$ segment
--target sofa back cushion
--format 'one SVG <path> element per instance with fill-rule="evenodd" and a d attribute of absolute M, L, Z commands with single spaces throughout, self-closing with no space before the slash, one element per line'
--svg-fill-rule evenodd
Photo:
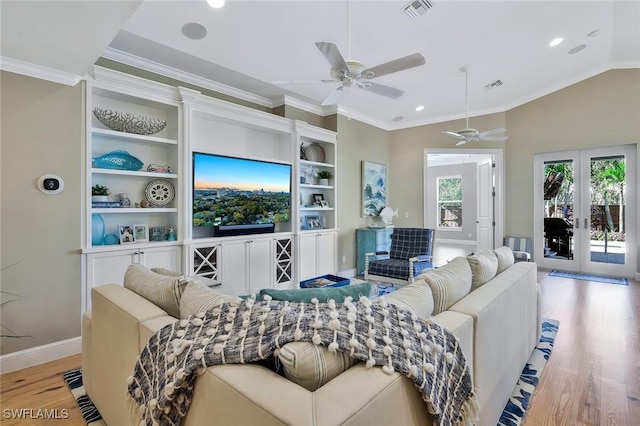
<path fill-rule="evenodd" d="M 132 264 L 128 267 L 125 273 L 124 280 L 124 287 L 134 292 L 153 303 L 173 317 L 179 317 L 180 313 L 180 300 L 188 281 L 185 277 L 179 276 L 169 276 L 156 273 L 141 265 Z"/>
<path fill-rule="evenodd" d="M 284 345 L 280 350 L 278 356 L 286 378 L 310 391 L 314 391 L 342 373 L 359 361 L 351 357 L 346 353 L 338 351 L 331 354 L 326 346 L 321 346 L 308 342 L 292 342 Z"/>
<path fill-rule="evenodd" d="M 472 283 L 471 292 L 495 277 L 498 269 L 498 259 L 492 250 L 481 250 L 467 257 L 472 273 Z"/>
<path fill-rule="evenodd" d="M 432 314 L 434 306 L 434 298 L 430 286 L 422 279 L 418 279 L 412 283 L 383 296 L 387 302 L 396 306 L 413 312 L 419 317 L 425 319 Z"/>
<path fill-rule="evenodd" d="M 495 254 L 498 261 L 498 265 L 496 274 L 499 274 L 508 268 L 513 265 L 515 260 L 513 251 L 507 246 L 502 246 L 494 250 L 494 254 Z"/>
<path fill-rule="evenodd" d="M 434 302 L 433 315 L 436 315 L 446 310 L 469 293 L 472 283 L 472 273 L 469 263 L 465 257 L 457 257 L 445 265 L 439 268 L 429 270 L 418 276 L 418 279 L 423 279 L 429 286 L 431 290 Z"/>
<path fill-rule="evenodd" d="M 235 303 L 241 303 L 242 299 L 238 297 L 222 294 L 210 288 L 198 281 L 193 280 L 189 280 L 185 288 L 180 301 L 179 314 L 179 318 L 185 318 L 198 312 L 202 312 L 226 302 Z"/>

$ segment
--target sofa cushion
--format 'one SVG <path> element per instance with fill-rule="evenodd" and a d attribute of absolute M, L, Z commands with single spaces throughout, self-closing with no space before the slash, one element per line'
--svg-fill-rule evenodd
<path fill-rule="evenodd" d="M 494 254 L 495 254 L 498 261 L 498 265 L 496 275 L 502 272 L 514 264 L 514 256 L 513 252 L 510 248 L 506 246 L 502 246 L 494 250 Z"/>
<path fill-rule="evenodd" d="M 361 296 L 372 297 L 372 284 L 368 282 L 363 282 L 356 284 L 338 287 L 310 288 L 304 288 L 287 290 L 271 289 L 262 289 L 257 296 L 257 300 L 262 300 L 263 296 L 267 295 L 271 296 L 273 300 L 296 302 L 303 302 L 310 303 L 312 299 L 316 298 L 319 302 L 324 303 L 331 299 L 338 303 L 342 303 L 345 297 L 350 296 L 357 301 Z M 377 288 L 375 288 L 375 294 L 377 294 Z"/>
<path fill-rule="evenodd" d="M 471 268 L 472 274 L 472 284 L 471 291 L 472 291 L 489 281 L 496 275 L 498 268 L 498 259 L 492 250 L 481 250 L 467 257 L 468 262 Z"/>
<path fill-rule="evenodd" d="M 239 297 L 227 295 L 217 292 L 198 281 L 193 280 L 189 280 L 185 288 L 180 301 L 179 314 L 180 318 L 185 318 L 195 313 L 205 311 L 213 307 L 226 302 L 234 303 L 239 303 L 243 300 Z"/>
<path fill-rule="evenodd" d="M 472 283 L 472 273 L 469 263 L 465 257 L 457 257 L 442 267 L 425 272 L 417 278 L 422 279 L 429 285 L 432 293 L 434 304 L 433 315 L 436 315 L 446 310 L 455 303 L 469 293 Z"/>
<path fill-rule="evenodd" d="M 308 342 L 291 342 L 283 346 L 279 353 L 279 358 L 286 378 L 310 391 L 314 391 L 342 373 L 359 361 L 351 357 L 347 354 L 336 350 L 336 353 L 330 353 L 327 347 L 318 345 Z"/>
<path fill-rule="evenodd" d="M 179 304 L 182 293 L 187 284 L 188 280 L 180 276 L 175 277 L 158 274 L 141 265 L 132 264 L 128 267 L 125 273 L 124 280 L 124 287 L 134 292 L 153 303 L 170 315 L 174 317 L 178 317 L 180 313 L 180 309 Z"/>
<path fill-rule="evenodd" d="M 431 289 L 429 285 L 422 278 L 410 284 L 383 296 L 387 302 L 396 306 L 414 312 L 419 318 L 427 318 L 432 314 L 434 306 L 434 301 Z"/>

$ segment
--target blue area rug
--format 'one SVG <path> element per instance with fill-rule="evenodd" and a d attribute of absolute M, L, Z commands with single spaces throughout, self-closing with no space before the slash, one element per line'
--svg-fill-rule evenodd
<path fill-rule="evenodd" d="M 543 318 L 542 323 L 542 331 L 539 343 L 534 350 L 524 368 L 513 392 L 498 422 L 498 426 L 516 426 L 522 424 L 532 396 L 535 389 L 539 382 L 540 377 L 550 355 L 560 323 L 556 320 Z"/>
<path fill-rule="evenodd" d="M 62 375 L 68 387 L 73 395 L 88 426 L 106 426 L 106 424 L 95 406 L 86 393 L 83 385 L 82 376 L 82 369 L 77 369 L 66 372 Z"/>
<path fill-rule="evenodd" d="M 498 426 L 516 426 L 521 424 L 525 416 L 532 395 L 539 381 L 542 372 L 550 355 L 558 329 L 559 322 L 551 319 L 543 319 L 540 341 L 532 353 L 522 372 L 519 380 L 499 420 Z M 82 382 L 82 369 L 76 369 L 63 374 L 66 382 L 75 398 L 86 421 L 88 426 L 107 426 L 97 409 L 87 395 Z"/>
<path fill-rule="evenodd" d="M 612 284 L 623 285 L 628 285 L 628 280 L 625 278 L 608 276 L 604 276 L 573 272 L 557 270 L 552 270 L 549 274 L 549 276 L 575 279 L 579 280 L 599 282 Z"/>

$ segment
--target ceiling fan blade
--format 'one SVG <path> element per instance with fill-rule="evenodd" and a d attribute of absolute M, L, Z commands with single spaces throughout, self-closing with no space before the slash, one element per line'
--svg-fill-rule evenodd
<path fill-rule="evenodd" d="M 337 80 L 327 79 L 324 79 L 320 80 L 275 80 L 270 83 L 277 85 L 299 84 L 304 84 L 325 83 L 333 83 L 340 82 Z"/>
<path fill-rule="evenodd" d="M 411 55 L 391 61 L 366 69 L 360 74 L 367 78 L 374 78 L 419 66 L 424 65 L 426 61 L 423 55 L 419 53 L 416 53 Z"/>
<path fill-rule="evenodd" d="M 505 128 L 496 128 L 494 129 L 482 132 L 481 132 L 478 134 L 482 137 L 496 134 L 501 133 L 503 133 L 507 131 Z"/>
<path fill-rule="evenodd" d="M 448 131 L 444 131 L 441 133 L 444 133 L 453 136 L 457 138 L 463 138 L 465 137 L 457 133 Z"/>
<path fill-rule="evenodd" d="M 348 65 L 335 44 L 327 42 L 316 42 L 315 44 L 325 57 L 331 65 L 333 69 L 338 70 L 349 70 Z"/>
<path fill-rule="evenodd" d="M 332 105 L 336 103 L 347 89 L 345 86 L 341 85 L 335 89 L 329 93 L 329 94 L 324 100 L 321 104 L 323 106 Z"/>
<path fill-rule="evenodd" d="M 456 146 L 464 145 L 465 144 L 469 142 L 471 140 L 469 139 L 463 139 L 457 143 L 456 142 Z"/>
<path fill-rule="evenodd" d="M 389 86 L 379 84 L 371 82 L 366 82 L 368 83 L 364 83 L 357 85 L 361 88 L 368 91 L 390 98 L 394 99 L 398 98 L 404 94 L 405 92 L 399 89 L 394 88 Z"/>
<path fill-rule="evenodd" d="M 508 137 L 506 136 L 482 136 L 480 139 L 484 141 L 504 141 L 508 139 Z"/>

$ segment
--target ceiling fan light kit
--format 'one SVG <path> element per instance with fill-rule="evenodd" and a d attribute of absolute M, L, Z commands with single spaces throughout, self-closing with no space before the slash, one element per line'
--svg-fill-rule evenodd
<path fill-rule="evenodd" d="M 459 70 L 465 74 L 465 128 L 462 129 L 455 132 L 448 131 L 442 132 L 455 137 L 458 141 L 455 146 L 463 145 L 472 141 L 503 141 L 507 140 L 507 136 L 492 136 L 497 134 L 506 132 L 506 128 L 496 128 L 488 131 L 480 132 L 478 130 L 469 127 L 468 104 L 468 73 L 469 67 L 466 65 Z"/>

